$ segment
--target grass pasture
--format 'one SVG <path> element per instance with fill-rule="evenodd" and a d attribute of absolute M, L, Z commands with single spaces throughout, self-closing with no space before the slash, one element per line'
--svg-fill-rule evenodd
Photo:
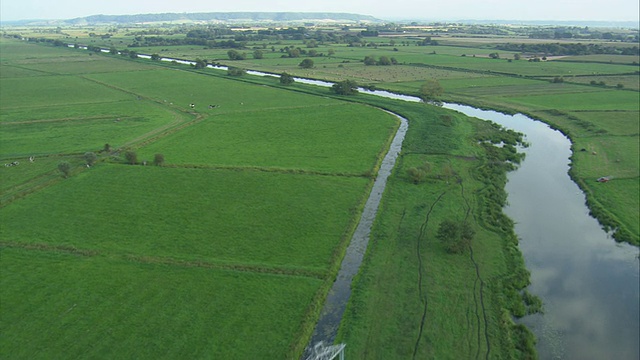
<path fill-rule="evenodd" d="M 31 45 L 11 47 L 12 41 L 1 39 L 3 58 L 2 98 L 0 118 L 2 158 L 21 161 L 19 166 L 1 168 L 0 239 L 1 263 L 0 358 L 59 358 L 71 356 L 107 356 L 116 358 L 297 358 L 301 354 L 371 184 L 371 177 L 398 124 L 395 117 L 370 107 L 228 79 L 223 73 L 197 74 L 184 69 L 148 64 L 65 49 L 70 61 L 43 66 L 47 55 L 58 57 L 60 49 Z M 123 164 L 123 149 L 137 150 L 140 162 L 161 151 L 167 157 L 166 167 Z M 98 152 L 98 164 L 87 170 L 81 155 L 86 151 Z M 61 160 L 71 162 L 70 178 L 63 178 L 56 167 Z M 112 145 L 113 153 L 100 152 L 106 142 Z M 37 154 L 33 164 L 27 159 Z"/>
<path fill-rule="evenodd" d="M 143 158 L 151 159 L 154 153 L 163 153 L 170 164 L 188 164 L 202 166 L 210 165 L 228 167 L 238 166 L 249 167 L 262 167 L 332 173 L 363 175 L 371 173 L 377 160 L 377 155 L 383 151 L 385 140 L 395 132 L 395 121 L 390 115 L 380 114 L 379 110 L 356 105 L 334 103 L 323 105 L 308 105 L 295 108 L 267 109 L 212 115 L 205 120 L 175 135 L 155 142 L 141 149 L 140 153 Z"/>
<path fill-rule="evenodd" d="M 135 358 L 168 359 L 174 358 L 281 359 L 289 357 L 291 339 L 298 335 L 300 318 L 304 318 L 309 301 L 321 285 L 321 280 L 305 277 L 283 276 L 195 267 L 148 263 L 97 256 L 85 256 L 56 251 L 2 247 L 0 251 L 3 269 L 0 273 L 0 285 L 2 289 L 2 310 L 0 314 L 0 345 L 3 357 L 39 359 L 64 358 Z"/>
<path fill-rule="evenodd" d="M 525 96 L 517 96 L 509 98 L 508 102 L 511 102 L 524 105 L 531 109 L 554 109 L 568 111 L 584 110 L 595 111 L 617 110 L 638 111 L 640 99 L 636 92 L 628 91 L 602 90 L 600 91 L 590 91 L 578 93 L 571 93 L 547 95 Z"/>
<path fill-rule="evenodd" d="M 142 257 L 156 257 L 187 261 L 201 261 L 236 266 L 299 269 L 322 274 L 329 270 L 334 250 L 346 235 L 352 218 L 357 212 L 368 182 L 362 178 L 279 174 L 259 171 L 193 169 L 112 165 L 105 163 L 32 195 L 1 210 L 2 229 L 0 233 L 2 238 L 13 243 L 58 245 L 101 252 Z M 39 208 L 37 217 L 29 215 L 35 207 Z"/>

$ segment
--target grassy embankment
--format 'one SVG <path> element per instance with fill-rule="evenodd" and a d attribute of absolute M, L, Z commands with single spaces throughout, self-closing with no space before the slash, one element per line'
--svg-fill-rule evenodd
<path fill-rule="evenodd" d="M 296 358 L 302 351 L 353 228 L 377 164 L 398 123 L 391 115 L 360 105 L 188 73 L 79 52 L 2 40 L 2 131 L 2 162 L 20 161 L 20 166 L 2 167 L 1 248 L 1 348 L 3 357 L 51 358 L 110 354 L 114 357 L 142 357 Z M 125 165 L 121 154 L 126 150 L 137 150 L 140 162 L 161 151 L 167 160 L 163 167 Z M 65 180 L 55 168 L 62 159 L 72 163 L 72 175 Z M 98 163 L 88 170 L 83 164 L 84 152 L 98 153 Z M 106 143 L 111 144 L 113 152 L 101 151 Z"/>

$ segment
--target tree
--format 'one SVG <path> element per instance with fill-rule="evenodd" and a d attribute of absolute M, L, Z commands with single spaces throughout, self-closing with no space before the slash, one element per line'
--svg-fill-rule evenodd
<path fill-rule="evenodd" d="M 207 62 L 205 59 L 201 59 L 197 58 L 195 61 L 195 65 L 194 65 L 196 69 L 201 69 L 206 68 L 207 64 Z"/>
<path fill-rule="evenodd" d="M 156 53 L 155 53 L 151 55 L 151 60 L 158 61 L 161 59 L 160 55 Z"/>
<path fill-rule="evenodd" d="M 288 57 L 293 58 L 301 57 L 300 56 L 301 52 L 299 48 L 295 48 L 295 49 L 292 48 L 287 51 L 288 55 Z"/>
<path fill-rule="evenodd" d="M 515 60 L 519 60 L 521 59 L 521 55 L 517 53 L 516 52 L 513 56 L 513 57 Z"/>
<path fill-rule="evenodd" d="M 263 59 L 264 54 L 263 51 L 258 49 L 253 52 L 253 58 L 256 59 Z"/>
<path fill-rule="evenodd" d="M 245 60 L 246 58 L 246 53 L 241 53 L 236 50 L 231 49 L 227 53 L 230 60 Z"/>
<path fill-rule="evenodd" d="M 372 56 L 366 56 L 364 59 L 364 64 L 368 66 L 375 65 L 376 65 L 376 61 L 374 57 Z"/>
<path fill-rule="evenodd" d="M 461 223 L 448 219 L 441 222 L 438 228 L 436 238 L 442 242 L 447 252 L 456 254 L 463 253 L 470 245 L 472 240 L 475 235 L 475 231 L 468 222 L 463 222 Z"/>
<path fill-rule="evenodd" d="M 358 85 L 355 81 L 351 80 L 343 80 L 345 81 L 338 82 L 334 84 L 331 88 L 331 91 L 339 95 L 353 95 L 358 93 Z"/>
<path fill-rule="evenodd" d="M 134 51 L 130 51 L 129 53 L 129 57 L 133 59 L 134 59 L 138 58 L 138 54 Z"/>
<path fill-rule="evenodd" d="M 329 49 L 328 51 L 328 55 L 331 56 L 335 55 L 335 50 L 333 49 Z"/>
<path fill-rule="evenodd" d="M 235 76 L 237 77 L 242 76 L 246 73 L 245 69 L 240 68 L 236 67 L 229 67 L 227 73 L 231 76 Z"/>
<path fill-rule="evenodd" d="M 154 159 L 153 161 L 154 165 L 158 166 L 162 166 L 164 164 L 165 160 L 164 155 L 160 153 L 158 153 L 154 155 Z"/>
<path fill-rule="evenodd" d="M 313 68 L 314 64 L 313 60 L 308 58 L 306 58 L 298 65 L 301 67 L 307 69 Z"/>
<path fill-rule="evenodd" d="M 58 163 L 58 169 L 63 175 L 66 179 L 70 174 L 71 170 L 71 166 L 69 162 L 65 161 Z"/>
<path fill-rule="evenodd" d="M 490 58 L 495 59 L 499 59 L 500 56 L 499 55 L 497 52 L 493 52 L 495 53 L 490 53 L 489 56 Z"/>
<path fill-rule="evenodd" d="M 386 56 L 381 56 L 379 59 L 378 63 L 377 61 L 377 65 L 387 66 L 392 64 L 391 60 Z"/>
<path fill-rule="evenodd" d="M 83 156 L 83 157 L 86 162 L 88 166 L 93 166 L 97 160 L 97 155 L 93 152 L 85 152 Z"/>
<path fill-rule="evenodd" d="M 128 164 L 135 165 L 137 162 L 137 153 L 133 151 L 130 150 L 125 153 L 125 158 Z"/>
<path fill-rule="evenodd" d="M 284 85 L 289 85 L 293 83 L 294 81 L 294 80 L 293 76 L 285 72 L 281 74 L 280 79 L 280 83 Z"/>
<path fill-rule="evenodd" d="M 431 79 L 426 82 L 421 86 L 420 91 L 420 97 L 424 102 L 437 100 L 442 94 L 444 90 L 437 80 Z"/>
<path fill-rule="evenodd" d="M 307 48 L 314 48 L 318 47 L 317 41 L 313 39 L 312 39 L 308 41 L 307 42 L 306 44 Z"/>

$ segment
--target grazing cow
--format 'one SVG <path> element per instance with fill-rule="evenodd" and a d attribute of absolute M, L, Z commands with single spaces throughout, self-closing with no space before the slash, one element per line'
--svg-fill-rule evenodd
<path fill-rule="evenodd" d="M 195 108 L 195 104 L 193 103 L 191 103 L 190 105 L 190 109 L 191 107 L 192 109 Z"/>

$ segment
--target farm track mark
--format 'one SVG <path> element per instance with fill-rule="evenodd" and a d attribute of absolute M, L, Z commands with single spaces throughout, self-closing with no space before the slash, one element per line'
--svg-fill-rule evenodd
<path fill-rule="evenodd" d="M 191 260 L 180 260 L 176 259 L 141 255 L 111 253 L 108 251 L 98 250 L 82 249 L 71 246 L 63 245 L 56 245 L 37 243 L 19 243 L 7 241 L 0 241 L 0 247 L 17 248 L 36 251 L 59 252 L 87 257 L 104 256 L 110 259 L 121 260 L 143 264 L 152 264 L 191 268 L 193 267 L 244 272 L 270 274 L 275 275 L 304 277 L 324 280 L 326 277 L 326 271 L 301 268 L 297 269 L 246 264 L 230 264 Z"/>
<path fill-rule="evenodd" d="M 474 300 L 476 307 L 476 317 L 478 322 L 477 335 L 477 346 L 476 359 L 480 358 L 481 340 L 480 321 L 478 311 L 478 303 L 477 294 L 479 291 L 480 299 L 480 308 L 483 317 L 485 330 L 484 333 L 485 341 L 487 348 L 485 355 L 485 359 L 489 360 L 490 352 L 490 344 L 488 336 L 488 322 L 486 314 L 486 308 L 484 302 L 484 282 L 480 274 L 479 266 L 474 257 L 472 243 L 469 244 L 470 255 L 470 259 L 473 264 L 476 271 L 476 278 L 474 282 Z M 466 207 L 465 217 L 464 222 L 468 221 L 469 216 L 472 216 L 472 208 L 466 195 L 465 195 L 463 182 L 461 178 L 457 178 L 461 189 L 461 195 L 464 200 L 464 203 Z M 480 287 L 478 291 L 476 290 L 478 282 L 480 283 Z"/>
<path fill-rule="evenodd" d="M 31 71 L 44 74 L 50 76 L 54 76 L 63 75 L 61 74 L 49 71 L 42 70 L 30 68 L 31 67 L 22 66 L 15 64 L 3 64 L 2 66 L 12 67 L 23 70 Z M 32 76 L 20 76 L 18 77 L 7 77 L 10 78 L 14 78 L 12 79 L 21 78 L 28 78 Z"/>
<path fill-rule="evenodd" d="M 417 238 L 416 254 L 418 261 L 418 281 L 419 299 L 424 305 L 417 338 L 415 344 L 412 359 L 416 359 L 417 353 L 425 324 L 428 302 L 426 294 L 422 294 L 423 269 L 422 260 L 420 252 L 420 244 L 428 225 L 430 216 L 435 207 L 448 191 L 445 191 L 439 195 L 431 206 L 422 225 L 421 225 L 419 234 Z"/>
<path fill-rule="evenodd" d="M 62 118 L 54 119 L 28 120 L 29 121 L 4 122 L 0 122 L 0 126 L 19 125 L 32 124 L 45 123 L 68 122 L 75 122 L 97 120 L 113 120 L 114 116 L 110 115 L 111 116 L 103 116 L 81 117 Z M 135 118 L 133 117 L 122 117 L 121 115 L 120 120 L 126 120 L 130 118 Z"/>
<path fill-rule="evenodd" d="M 56 183 L 60 180 L 60 177 L 57 170 L 53 170 L 41 174 L 22 183 L 16 185 L 6 191 L 3 191 L 0 197 L 0 209 L 15 201 L 41 189 L 45 188 Z"/>

